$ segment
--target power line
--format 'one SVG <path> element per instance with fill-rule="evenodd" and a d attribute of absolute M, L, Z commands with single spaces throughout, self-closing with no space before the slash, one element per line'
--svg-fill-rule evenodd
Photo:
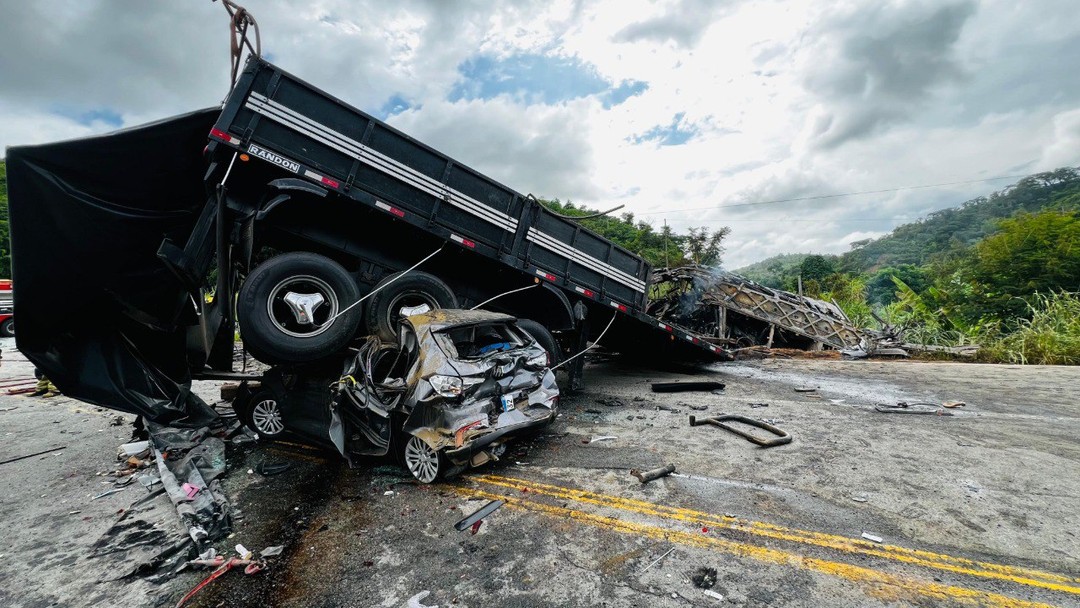
<path fill-rule="evenodd" d="M 990 178 L 911 186 L 877 190 L 841 193 L 771 200 L 702 207 L 664 210 L 638 213 L 634 215 L 652 215 L 686 211 L 708 210 L 785 203 L 872 194 L 888 193 L 909 190 L 933 188 L 948 186 L 1023 178 L 1028 175 L 1010 175 Z"/>

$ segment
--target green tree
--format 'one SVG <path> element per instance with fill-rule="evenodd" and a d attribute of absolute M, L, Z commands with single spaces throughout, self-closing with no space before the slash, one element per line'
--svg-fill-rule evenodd
<path fill-rule="evenodd" d="M 684 241 L 683 246 L 687 257 L 695 264 L 708 267 L 719 265 L 723 251 L 722 241 L 730 232 L 730 227 L 724 227 L 712 232 L 706 227 L 695 228 L 690 227 Z"/>
<path fill-rule="evenodd" d="M 965 314 L 970 318 L 991 317 L 997 319 L 1026 318 L 1030 313 L 1034 295 L 1057 291 L 1080 291 L 1080 220 L 1075 212 L 1045 211 L 1037 214 L 1024 213 L 999 223 L 999 231 L 977 243 L 961 263 L 953 278 L 970 285 L 970 294 L 966 299 Z"/>
<path fill-rule="evenodd" d="M 821 282 L 827 277 L 835 273 L 836 270 L 833 258 L 815 254 L 806 257 L 799 266 L 799 270 L 804 282 L 811 281 Z"/>
<path fill-rule="evenodd" d="M 932 284 L 933 279 L 930 272 L 926 268 L 909 264 L 901 264 L 894 267 L 886 267 L 878 270 L 871 275 L 866 282 L 867 294 L 867 301 L 873 305 L 888 305 L 898 300 L 897 289 L 893 279 L 899 279 L 917 293 L 921 293 Z"/>

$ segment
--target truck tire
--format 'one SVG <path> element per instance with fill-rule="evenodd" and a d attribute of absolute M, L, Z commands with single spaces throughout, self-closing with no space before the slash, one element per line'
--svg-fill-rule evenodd
<path fill-rule="evenodd" d="M 246 347 L 256 359 L 269 364 L 287 364 L 308 362 L 330 356 L 344 347 L 354 336 L 361 320 L 361 311 L 358 305 L 332 321 L 330 320 L 359 299 L 359 290 L 354 280 L 344 268 L 329 258 L 309 252 L 294 252 L 279 255 L 256 267 L 247 277 L 239 293 L 238 310 L 242 338 Z M 319 300 L 298 305 L 296 297 L 317 295 Z"/>
<path fill-rule="evenodd" d="M 550 365 L 554 366 L 563 360 L 562 353 L 552 333 L 544 326 L 538 322 L 530 319 L 518 319 L 517 323 L 518 327 L 533 337 L 539 345 L 545 349 L 549 354 L 550 358 Z"/>
<path fill-rule="evenodd" d="M 368 333 L 387 341 L 395 342 L 400 318 L 400 308 L 425 304 L 434 309 L 459 307 L 455 293 L 442 281 L 429 273 L 414 271 L 394 281 L 401 273 L 392 274 L 383 279 L 375 288 L 386 287 L 374 294 L 368 304 L 365 320 Z"/>

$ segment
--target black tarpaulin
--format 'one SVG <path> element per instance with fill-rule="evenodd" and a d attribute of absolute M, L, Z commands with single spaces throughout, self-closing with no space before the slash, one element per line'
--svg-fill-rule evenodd
<path fill-rule="evenodd" d="M 7 157 L 15 315 L 18 319 L 17 347 L 68 396 L 110 408 L 140 414 L 159 423 L 205 425 L 217 415 L 189 391 L 184 328 L 177 320 L 194 312 L 190 296 L 155 255 L 164 237 L 184 244 L 207 197 L 202 177 L 206 169 L 202 153 L 218 110 L 208 109 L 100 136 L 43 145 L 8 148 Z"/>

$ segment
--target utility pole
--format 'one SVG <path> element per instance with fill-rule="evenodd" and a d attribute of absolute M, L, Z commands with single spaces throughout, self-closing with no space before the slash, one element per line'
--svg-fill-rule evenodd
<path fill-rule="evenodd" d="M 664 222 L 664 228 L 663 232 L 664 236 L 664 247 L 665 267 L 670 269 L 670 265 L 668 257 L 668 235 L 667 222 L 665 217 Z"/>

